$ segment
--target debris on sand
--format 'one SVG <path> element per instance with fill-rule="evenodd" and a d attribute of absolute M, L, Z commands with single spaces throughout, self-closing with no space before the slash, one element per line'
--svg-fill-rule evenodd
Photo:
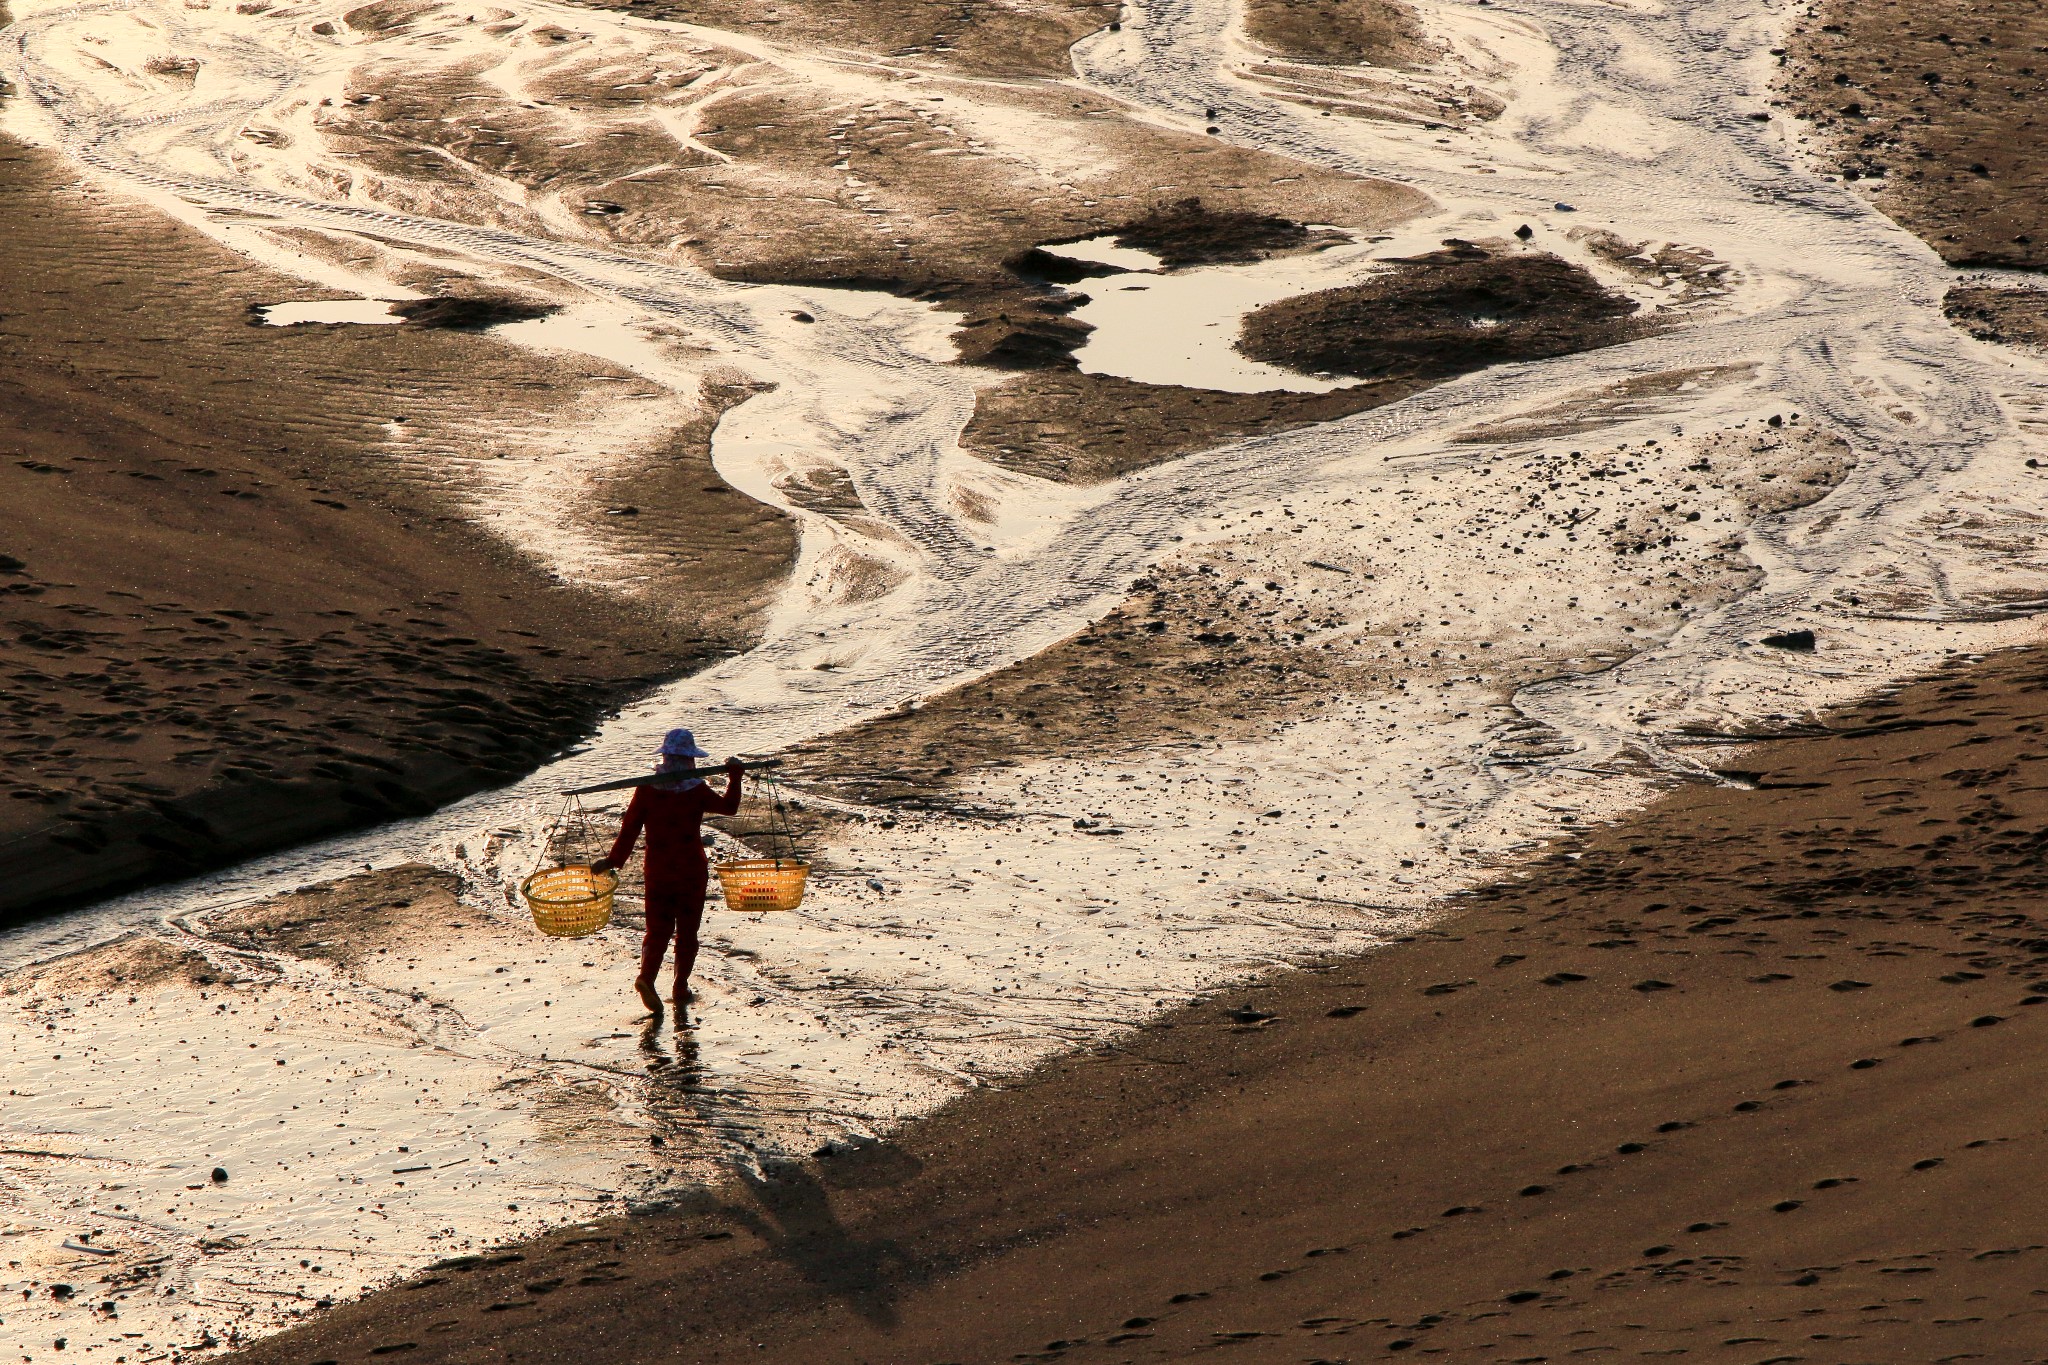
<path fill-rule="evenodd" d="M 2004 289 L 1985 287 L 1960 287 L 1950 290 L 1944 300 L 1944 312 L 1951 321 L 1978 340 L 2048 349 L 2048 291 L 2033 289 Z"/>
<path fill-rule="evenodd" d="M 1499 253 L 1453 239 L 1443 250 L 1394 262 L 1393 270 L 1364 282 L 1274 303 L 1247 316 L 1239 349 L 1252 358 L 1315 373 L 1337 373 L 1365 378 L 1442 377 L 1492 364 L 1557 356 L 1635 339 L 1648 331 L 1634 301 L 1607 290 L 1584 269 L 1550 254 Z"/>
<path fill-rule="evenodd" d="M 508 323 L 537 320 L 559 311 L 558 306 L 533 302 L 505 296 L 441 296 L 395 303 L 390 311 L 410 326 L 465 331 L 482 331 Z"/>

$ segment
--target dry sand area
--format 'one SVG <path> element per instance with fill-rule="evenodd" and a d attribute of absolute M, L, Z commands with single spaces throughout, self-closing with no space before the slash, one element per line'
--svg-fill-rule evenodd
<path fill-rule="evenodd" d="M 1534 872 L 1463 900 L 1431 931 L 1370 956 L 1274 977 L 952 1107 L 892 1142 L 771 1171 L 668 1214 L 584 1226 L 496 1257 L 459 1261 L 246 1352 L 252 1362 L 548 1360 L 573 1351 L 681 1361 L 1136 1361 L 1208 1357 L 1268 1362 L 1396 1360 L 1408 1352 L 1490 1361 L 1659 1356 L 1737 1361 L 2040 1360 L 2044 1138 L 2039 1119 L 2048 959 L 2040 916 L 2048 673 L 2031 650 L 1963 667 L 1742 753 L 1744 786 L 1679 790 L 1640 819 L 1557 850 Z"/>

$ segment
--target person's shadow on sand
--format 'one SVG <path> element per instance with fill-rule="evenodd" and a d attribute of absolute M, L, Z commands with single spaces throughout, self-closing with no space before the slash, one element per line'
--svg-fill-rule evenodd
<path fill-rule="evenodd" d="M 891 1272 L 907 1268 L 909 1259 L 892 1240 L 857 1238 L 840 1223 L 830 1204 L 830 1192 L 811 1170 L 795 1161 L 764 1160 L 759 1171 L 742 1167 L 737 1174 L 758 1203 L 758 1210 L 729 1204 L 722 1211 L 762 1239 L 770 1253 L 788 1262 L 811 1284 L 845 1303 L 871 1323 L 886 1328 L 896 1324 L 895 1285 Z"/>
<path fill-rule="evenodd" d="M 842 1225 L 832 1207 L 830 1190 L 814 1171 L 800 1162 L 770 1157 L 732 1162 L 731 1167 L 757 1206 L 724 1203 L 715 1210 L 760 1238 L 769 1253 L 789 1263 L 808 1283 L 846 1304 L 876 1326 L 889 1327 L 896 1322 L 892 1273 L 904 1270 L 910 1261 L 892 1240 L 856 1238 Z M 644 1025 L 639 1044 L 650 1065 L 648 1107 L 657 1130 L 654 1145 L 688 1147 L 691 1137 L 719 1127 L 724 1105 L 703 1066 L 694 1030 L 678 1026 L 673 1035 L 673 1056 L 664 1045 L 663 1020 L 658 1015 Z M 886 1144 L 872 1144 L 842 1157 L 831 1170 L 834 1185 L 844 1188 L 897 1183 L 920 1170 L 918 1162 Z"/>

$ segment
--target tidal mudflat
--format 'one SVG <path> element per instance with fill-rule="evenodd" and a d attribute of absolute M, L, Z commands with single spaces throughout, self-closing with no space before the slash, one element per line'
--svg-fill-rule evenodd
<path fill-rule="evenodd" d="M 1280 1023 L 1324 1018 L 1298 1074 L 1338 1107 L 1365 1103 L 1373 1058 L 1504 1181 L 1512 1164 L 1485 1106 L 1440 1103 L 1462 1063 L 1541 1066 L 1553 1093 L 1623 1105 L 1621 1037 L 1716 1038 L 1655 1094 L 1681 1125 L 1786 1020 L 1803 1021 L 1817 1068 L 1854 1030 L 1721 978 L 1720 959 L 1829 946 L 1714 940 L 1716 971 L 1625 982 L 1634 1003 L 1697 999 L 1664 1033 L 1612 1025 L 1546 1048 L 1565 990 L 1603 978 L 1544 930 L 1512 1031 L 1530 1053 L 1494 1053 L 1443 1020 L 1489 979 L 1443 944 L 1534 859 L 1677 856 L 1685 806 L 1841 778 L 1739 747 L 1762 736 L 1989 722 L 1943 710 L 1977 661 L 2038 639 L 2048 370 L 2027 343 L 2029 262 L 1939 253 L 1822 131 L 1834 82 L 1774 6 L 1719 0 L 1681 15 L 1552 5 L 1046 4 L 957 16 L 923 6 L 16 5 L 0 34 L 9 210 L 11 910 L 78 905 L 6 935 L 4 1340 L 28 1356 L 206 1354 L 312 1321 L 352 1351 L 501 1359 L 587 1323 L 592 1294 L 753 1286 L 693 1329 L 690 1358 L 787 1341 L 786 1358 L 1191 1350 L 1195 1338 L 1306 1347 L 1190 1309 L 1176 1344 L 1147 1297 L 1213 1298 L 1268 1234 L 1201 1243 L 1202 1286 L 1157 1248 L 1120 1264 L 1084 1314 L 1053 1305 L 983 1331 L 943 1292 L 926 1338 L 901 1285 L 946 1276 L 1052 1274 L 1068 1243 L 1033 1215 L 997 1234 L 916 1201 L 979 1170 L 948 1135 L 1013 1118 L 1085 1071 L 1057 1124 L 1017 1150 L 1027 1166 L 1101 1133 L 1100 1158 L 1135 1170 L 1182 1140 L 1096 1117 L 1217 1098 L 1241 1147 L 1265 1122 L 1230 1048 L 1292 1037 Z M 779 755 L 817 877 L 799 912 L 760 920 L 717 911 L 691 1024 L 645 1028 L 628 991 L 639 886 L 611 930 L 585 941 L 536 937 L 512 894 L 543 854 L 565 788 L 634 771 L 673 723 L 721 751 Z M 2030 711 L 2009 760 L 1898 778 L 1900 812 L 1815 849 L 1846 877 L 1955 845 L 1908 837 L 1906 815 L 1943 781 L 1997 806 L 1915 817 L 2017 823 Z M 1157 1198 L 1230 1201 L 1242 1193 L 1319 1265 L 1354 1264 L 1286 1185 L 1198 1159 Z M 1388 1329 L 1375 1350 L 1407 1350 L 1450 1315 L 1382 1284 L 1348 1281 L 1296 1320 Z M 1441 1299 L 1539 1302 L 1533 1232 L 1502 1237 L 1510 1262 L 1444 1254 Z M 1656 1253 L 1624 1297 L 1754 1261 L 1820 1281 L 1784 1241 Z M 1556 922 L 1599 932 L 1605 954 L 1707 942 L 1651 934 L 1555 863 Z M 1400 1142 L 1344 1157 L 1480 1213 Z M 1646 1114 L 1534 1105 L 1536 1143 Z M 1711 845 L 1706 881 L 1772 823 L 1805 819 L 1775 800 Z M 989 1207 L 1059 1207 L 1068 1223 L 1122 1217 L 1027 1183 Z M 1883 1254 L 1971 1261 L 1998 1237 L 1959 1233 Z M 1687 1308 L 1658 1330 L 1687 1342 L 1752 1308 Z M 1905 958 L 1990 952 L 1970 937 L 1905 944 Z M 1173 1051 L 1227 1001 L 1224 1045 Z M 657 1325 L 600 1313 L 629 1355 Z M 727 853 L 756 839 L 758 811 L 721 828 Z"/>

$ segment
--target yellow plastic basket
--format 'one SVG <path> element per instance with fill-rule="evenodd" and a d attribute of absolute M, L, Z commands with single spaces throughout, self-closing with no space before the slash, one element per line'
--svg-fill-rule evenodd
<path fill-rule="evenodd" d="M 749 913 L 793 910 L 800 904 L 807 883 L 809 864 L 804 860 L 788 858 L 776 859 L 723 860 L 715 867 L 724 895 L 724 902 L 728 910 Z"/>
<path fill-rule="evenodd" d="M 536 872 L 521 885 L 521 893 L 530 908 L 536 928 L 553 937 L 579 938 L 599 932 L 610 922 L 618 876 L 612 872 L 596 874 L 589 865 L 569 865 Z"/>

